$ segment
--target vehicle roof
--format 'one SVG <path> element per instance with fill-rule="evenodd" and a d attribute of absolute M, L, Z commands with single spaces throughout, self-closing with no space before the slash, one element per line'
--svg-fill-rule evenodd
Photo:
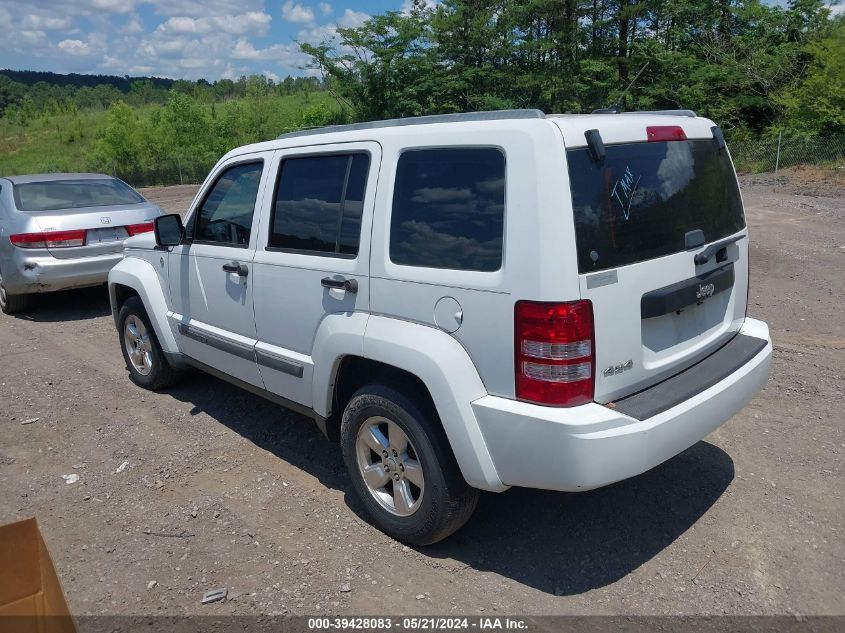
<path fill-rule="evenodd" d="M 14 184 L 22 184 L 68 180 L 80 180 L 113 179 L 113 177 L 105 174 L 87 173 L 49 173 L 45 174 L 37 174 L 8 176 L 2 177 Z"/>
<path fill-rule="evenodd" d="M 518 125 L 548 125 L 555 122 L 564 129 L 567 146 L 586 145 L 581 129 L 588 127 L 602 127 L 617 130 L 629 127 L 634 123 L 660 121 L 666 124 L 680 123 L 700 131 L 706 129 L 708 133 L 713 123 L 689 110 L 646 111 L 619 113 L 569 114 L 546 114 L 539 110 L 526 109 L 435 115 L 328 126 L 285 133 L 273 140 L 247 145 L 233 149 L 220 160 L 226 160 L 244 154 L 315 145 L 350 142 L 375 141 L 400 134 L 425 134 L 431 125 L 500 125 L 512 122 Z M 641 135 L 645 137 L 644 127 Z"/>

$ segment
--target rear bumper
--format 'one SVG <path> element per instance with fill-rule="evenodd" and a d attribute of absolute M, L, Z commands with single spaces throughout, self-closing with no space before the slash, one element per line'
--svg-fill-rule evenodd
<path fill-rule="evenodd" d="M 606 406 L 594 403 L 572 408 L 545 407 L 493 396 L 486 396 L 471 403 L 488 450 L 501 481 L 506 485 L 567 491 L 588 490 L 638 475 L 676 455 L 705 437 L 735 414 L 758 393 L 767 380 L 770 370 L 772 347 L 767 324 L 747 318 L 741 334 L 765 341 L 762 349 L 729 374 L 702 391 L 671 407 L 643 420 L 638 420 Z"/>
<path fill-rule="evenodd" d="M 58 259 L 51 256 L 28 254 L 25 249 L 15 249 L 12 258 L 12 265 L 5 268 L 3 272 L 3 282 L 9 294 L 24 294 L 48 292 L 96 285 L 107 282 L 109 270 L 123 258 L 122 253 L 67 259 Z"/>

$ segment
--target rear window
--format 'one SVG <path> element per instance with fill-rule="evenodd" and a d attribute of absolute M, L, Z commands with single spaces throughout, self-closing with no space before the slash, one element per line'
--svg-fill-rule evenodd
<path fill-rule="evenodd" d="M 13 189 L 16 205 L 19 210 L 34 212 L 73 208 L 136 204 L 143 203 L 145 199 L 123 182 L 115 179 L 62 180 L 15 184 Z"/>
<path fill-rule="evenodd" d="M 703 231 L 707 243 L 735 233 L 745 227 L 745 221 L 736 177 L 726 151 L 720 151 L 714 140 L 690 140 L 684 141 L 638 143 L 606 146 L 606 157 L 601 164 L 593 161 L 587 148 L 568 150 L 569 175 L 572 193 L 579 271 L 585 273 L 623 266 L 685 250 L 685 233 L 698 229 Z"/>

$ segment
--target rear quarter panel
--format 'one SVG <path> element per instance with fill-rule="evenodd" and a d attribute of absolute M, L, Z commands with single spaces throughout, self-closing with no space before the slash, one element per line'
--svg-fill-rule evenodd
<path fill-rule="evenodd" d="M 371 263 L 371 313 L 436 327 L 435 307 L 441 298 L 451 297 L 459 303 L 463 318 L 460 328 L 451 335 L 468 353 L 489 393 L 510 397 L 514 396 L 513 323 L 514 303 L 519 300 L 573 300 L 579 298 L 579 291 L 572 224 L 566 222 L 564 195 L 567 189 L 562 139 L 559 129 L 546 120 L 469 123 L 425 126 L 424 130 L 409 128 L 386 131 L 382 139 L 383 155 L 373 228 Z M 464 271 L 397 265 L 389 259 L 391 213 L 397 162 L 402 152 L 411 148 L 467 147 L 498 147 L 504 152 L 506 166 L 504 248 L 502 269 L 494 272 Z"/>

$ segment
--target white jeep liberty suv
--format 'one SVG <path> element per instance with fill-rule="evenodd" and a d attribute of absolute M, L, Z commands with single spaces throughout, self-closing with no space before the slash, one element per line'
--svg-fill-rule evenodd
<path fill-rule="evenodd" d="M 690 111 L 555 116 L 531 110 L 436 116 L 306 130 L 231 151 L 213 168 L 182 223 L 178 214 L 158 217 L 154 234 L 128 239 L 124 258 L 108 275 L 111 305 L 131 380 L 148 389 L 164 388 L 187 366 L 197 367 L 314 418 L 328 437 L 338 441 L 355 490 L 376 526 L 408 543 L 429 544 L 446 537 L 468 521 L 481 490 L 502 491 L 514 485 L 566 491 L 588 490 L 643 473 L 699 441 L 741 409 L 761 389 L 769 374 L 772 346 L 766 324 L 746 317 L 749 237 L 736 176 L 721 129 Z"/>

